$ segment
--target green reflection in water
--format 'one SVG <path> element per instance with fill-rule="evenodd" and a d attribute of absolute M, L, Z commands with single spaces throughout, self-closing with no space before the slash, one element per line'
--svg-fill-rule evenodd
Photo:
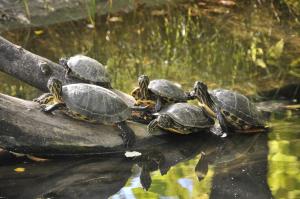
<path fill-rule="evenodd" d="M 280 118 L 276 119 L 272 122 L 274 126 L 274 130 L 270 133 L 269 137 L 270 139 L 268 144 L 270 149 L 268 157 L 269 163 L 268 181 L 273 194 L 274 194 L 275 198 L 291 198 L 295 199 L 300 197 L 300 163 L 299 161 L 300 157 L 299 153 L 300 149 L 299 140 L 300 118 L 298 113 L 298 115 L 292 112 L 286 112 L 286 118 Z"/>
<path fill-rule="evenodd" d="M 131 186 L 136 179 L 129 179 L 125 187 L 130 188 L 136 199 L 137 198 L 146 198 L 148 199 L 165 197 L 170 198 L 194 198 L 205 199 L 209 198 L 210 192 L 211 183 L 214 172 L 212 167 L 210 167 L 206 176 L 201 182 L 199 182 L 195 173 L 195 167 L 200 157 L 200 154 L 192 159 L 187 161 L 176 164 L 176 166 L 171 168 L 167 174 L 162 176 L 159 171 L 155 171 L 151 173 L 152 181 L 152 185 L 148 191 L 143 190 L 141 187 Z M 111 198 L 117 197 L 117 199 L 118 194 L 117 194 Z"/>

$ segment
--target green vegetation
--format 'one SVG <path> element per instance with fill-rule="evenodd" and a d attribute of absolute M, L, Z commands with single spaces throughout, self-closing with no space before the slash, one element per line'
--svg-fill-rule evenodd
<path fill-rule="evenodd" d="M 147 192 L 140 188 L 132 188 L 132 192 L 133 192 L 136 198 L 141 198 L 154 199 L 162 197 L 187 198 L 191 198 L 208 199 L 209 197 L 212 177 L 213 175 L 213 169 L 210 167 L 207 176 L 199 183 L 194 170 L 197 163 L 200 157 L 201 156 L 196 156 L 194 159 L 184 162 L 177 164 L 176 167 L 172 167 L 166 175 L 162 176 L 159 171 L 152 172 L 151 177 L 152 175 L 152 185 Z M 130 186 L 131 182 L 130 179 L 126 186 Z M 182 184 L 179 182 L 183 182 Z"/>
<path fill-rule="evenodd" d="M 300 47 L 297 15 L 286 17 L 279 6 L 267 2 L 262 5 L 258 3 L 237 3 L 231 7 L 222 5 L 209 5 L 203 6 L 193 3 L 168 4 L 149 8 L 137 9 L 128 13 L 110 13 L 107 17 L 98 15 L 96 1 L 92 0 L 86 3 L 89 18 L 86 20 L 54 25 L 46 28 L 42 28 L 43 34 L 37 34 L 32 29 L 28 38 L 27 30 L 4 33 L 7 38 L 20 44 L 26 41 L 25 45 L 27 49 L 56 61 L 62 56 L 69 56 L 78 53 L 83 53 L 95 58 L 107 65 L 113 79 L 113 83 L 115 87 L 128 92 L 136 85 L 136 79 L 139 74 L 146 73 L 153 78 L 166 78 L 177 81 L 183 84 L 185 88 L 190 88 L 195 80 L 201 79 L 208 82 L 211 87 L 225 87 L 235 89 L 247 94 L 254 94 L 258 89 L 276 88 L 290 82 L 298 81 L 300 74 L 300 64 L 298 51 Z M 107 9 L 112 9 L 118 3 L 114 1 L 108 1 Z M 87 28 L 88 23 L 96 27 L 92 29 Z M 221 9 L 218 14 L 215 13 L 217 8 Z M 284 31 L 288 23 L 288 30 Z"/>

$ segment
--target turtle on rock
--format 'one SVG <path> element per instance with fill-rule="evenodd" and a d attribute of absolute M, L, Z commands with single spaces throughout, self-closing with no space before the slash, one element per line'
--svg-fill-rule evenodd
<path fill-rule="evenodd" d="M 111 85 L 111 80 L 105 68 L 101 63 L 96 60 L 91 58 L 84 55 L 76 55 L 67 59 L 62 57 L 59 61 L 60 64 L 65 67 L 66 71 L 66 77 L 73 77 L 83 81 L 87 83 L 94 84 L 107 88 L 112 88 Z"/>
<path fill-rule="evenodd" d="M 76 55 L 67 59 L 62 57 L 59 61 L 60 64 L 65 68 L 66 72 L 65 77 L 67 78 L 71 77 L 79 80 L 86 83 L 93 84 L 104 87 L 105 88 L 112 89 L 111 84 L 111 80 L 104 66 L 96 60 L 86 56 L 82 55 Z M 53 102 L 53 95 L 50 93 L 46 93 L 35 99 L 33 101 L 37 102 L 41 104 L 45 104 Z"/>
<path fill-rule="evenodd" d="M 155 112 L 158 112 L 163 106 L 164 105 L 172 103 L 181 102 L 185 102 L 190 98 L 189 93 L 184 92 L 178 85 L 168 80 L 163 79 L 159 79 L 150 81 L 148 76 L 146 75 L 142 75 L 138 78 L 138 82 L 139 86 L 132 91 L 131 95 L 137 100 L 137 105 L 154 105 L 155 107 Z"/>
<path fill-rule="evenodd" d="M 48 88 L 53 97 L 52 103 L 42 104 L 42 111 L 49 113 L 55 110 L 59 109 L 72 118 L 85 121 L 95 123 L 110 124 L 114 124 L 121 130 L 120 136 L 121 136 L 126 147 L 129 147 L 133 145 L 135 141 L 135 136 L 134 132 L 131 128 L 127 126 L 126 121 L 131 115 L 131 110 L 128 106 L 118 95 L 111 91 L 105 88 L 95 85 L 83 83 L 79 83 L 66 85 L 62 86 L 62 83 L 58 80 L 54 78 L 50 78 L 48 82 Z"/>
<path fill-rule="evenodd" d="M 229 129 L 236 132 L 243 133 L 248 133 L 265 132 L 268 128 L 265 123 L 262 113 L 258 110 L 254 103 L 250 101 L 247 97 L 239 93 L 230 90 L 222 89 L 218 89 L 208 92 L 207 86 L 204 82 L 196 81 L 194 85 L 194 90 L 192 94 L 196 98 L 197 98 L 200 104 L 212 118 L 216 118 L 219 122 L 223 132 L 228 133 Z"/>
<path fill-rule="evenodd" d="M 151 133 L 158 127 L 173 133 L 180 134 L 189 134 L 195 132 L 207 131 L 214 126 L 214 120 L 208 116 L 202 108 L 191 104 L 185 103 L 177 103 L 167 106 L 154 115 L 157 115 L 157 118 L 152 121 L 148 126 L 148 132 Z"/>

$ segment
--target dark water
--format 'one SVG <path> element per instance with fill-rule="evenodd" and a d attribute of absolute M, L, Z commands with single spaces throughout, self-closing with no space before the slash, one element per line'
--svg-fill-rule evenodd
<path fill-rule="evenodd" d="M 35 53 L 57 62 L 60 57 L 81 53 L 92 57 L 107 65 L 113 81 L 113 86 L 125 92 L 129 92 L 137 85 L 136 80 L 139 74 L 147 74 L 152 78 L 166 78 L 182 84 L 185 89 L 190 89 L 194 81 L 199 79 L 207 82 L 210 88 L 222 87 L 237 90 L 247 95 L 256 95 L 258 91 L 263 91 L 281 87 L 288 84 L 300 82 L 300 50 L 299 19 L 300 9 L 298 1 L 210 1 L 184 1 L 172 2 L 157 1 L 147 4 L 142 1 L 129 1 L 125 3 L 118 3 L 114 1 L 89 1 L 82 8 L 83 14 L 76 10 L 68 15 L 73 17 L 44 19 L 44 23 L 37 20 L 33 23 L 22 26 L 7 26 L 1 32 L 1 36 Z M 153 147 L 154 153 L 161 153 L 166 160 L 164 166 L 160 170 L 169 170 L 164 176 L 157 168 L 150 168 L 152 183 L 148 191 L 143 190 L 140 183 L 141 172 L 147 165 L 143 159 L 127 160 L 123 158 L 111 157 L 74 160 L 59 160 L 42 163 L 35 163 L 25 159 L 13 159 L 9 157 L 3 157 L 3 163 L 0 167 L 1 179 L 0 196 L 27 198 L 107 198 L 270 198 L 300 198 L 300 189 L 299 136 L 300 122 L 299 111 L 287 110 L 273 113 L 269 122 L 272 127 L 271 133 L 249 136 L 237 136 L 227 140 L 217 140 L 213 138 L 182 138 L 182 141 Z M 39 95 L 39 91 L 7 75 L 0 73 L 0 92 L 26 99 L 31 99 Z M 208 166 L 207 174 L 199 181 L 194 169 L 200 160 L 202 167 Z M 95 14 L 100 8 L 95 5 L 100 5 L 103 16 Z M 25 172 L 16 172 L 15 168 L 25 168 Z M 34 10 L 30 10 L 34 21 Z M 287 99 L 291 101 L 298 96 Z"/>

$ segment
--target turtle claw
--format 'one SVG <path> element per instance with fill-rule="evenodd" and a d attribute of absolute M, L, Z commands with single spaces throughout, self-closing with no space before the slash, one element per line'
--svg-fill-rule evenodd
<path fill-rule="evenodd" d="M 57 103 L 50 105 L 42 104 L 40 105 L 41 109 L 41 111 L 45 112 L 46 113 L 50 113 L 56 110 L 64 108 L 66 105 L 63 103 Z"/>
<path fill-rule="evenodd" d="M 224 138 L 227 137 L 227 133 L 223 131 L 220 125 L 214 125 L 214 126 L 210 128 L 210 132 L 211 132 L 217 136 L 222 137 L 220 138 Z"/>
<path fill-rule="evenodd" d="M 51 111 L 49 111 L 49 106 L 45 105 L 46 104 L 41 104 L 40 107 L 41 107 L 41 111 L 45 113 L 51 113 Z"/>
<path fill-rule="evenodd" d="M 43 112 L 47 112 L 44 110 L 48 107 L 47 106 L 46 104 L 40 104 L 40 110 Z"/>

